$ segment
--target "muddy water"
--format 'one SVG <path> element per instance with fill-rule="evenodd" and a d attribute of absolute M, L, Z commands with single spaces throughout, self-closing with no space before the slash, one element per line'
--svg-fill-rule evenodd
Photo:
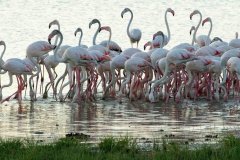
<path fill-rule="evenodd" d="M 99 97 L 96 103 L 84 103 L 79 105 L 68 103 L 61 103 L 49 100 L 39 101 L 33 104 L 27 101 L 20 107 L 12 102 L 4 104 L 0 106 L 0 137 L 6 138 L 19 137 L 23 138 L 27 137 L 39 140 L 53 141 L 62 137 L 69 133 L 80 133 L 90 136 L 90 142 L 98 142 L 102 137 L 111 136 L 117 137 L 122 136 L 127 136 L 135 138 L 145 141 L 150 141 L 154 139 L 162 138 L 177 139 L 197 142 L 214 141 L 225 134 L 232 133 L 240 136 L 240 108 L 239 104 L 233 101 L 217 103 L 211 103 L 205 100 L 195 102 L 191 101 L 184 101 L 180 104 L 172 103 L 167 104 L 163 103 L 152 104 L 139 101 L 130 103 L 126 98 L 122 103 L 115 99 L 111 99 L 103 101 Z"/>
<path fill-rule="evenodd" d="M 53 99 L 45 100 L 40 99 L 32 105 L 29 101 L 28 95 L 20 108 L 15 100 L 0 104 L 0 137 L 6 138 L 13 137 L 32 137 L 37 139 L 52 140 L 62 137 L 71 132 L 77 132 L 90 135 L 93 142 L 106 135 L 121 136 L 129 135 L 144 140 L 149 138 L 168 137 L 178 139 L 186 139 L 198 141 L 208 141 L 208 137 L 215 136 L 219 136 L 229 132 L 239 135 L 240 118 L 239 113 L 239 102 L 232 100 L 227 102 L 215 103 L 211 103 L 205 100 L 198 100 L 197 102 L 185 101 L 180 104 L 169 103 L 169 104 L 160 103 L 154 104 L 139 101 L 130 103 L 126 98 L 121 105 L 117 100 L 101 100 L 101 93 L 99 93 L 99 97 L 95 103 L 91 104 L 81 104 L 80 106 L 73 104 L 55 102 Z M 4 60 L 14 57 L 23 58 L 26 56 L 25 49 L 31 43 L 37 40 L 46 40 L 49 33 L 48 23 L 54 19 L 58 19 L 61 25 L 61 30 L 64 36 L 63 44 L 76 45 L 78 40 L 73 34 L 77 27 L 81 27 L 84 33 L 83 38 L 83 44 L 91 45 L 93 35 L 95 31 L 94 27 L 90 30 L 88 27 L 89 22 L 94 18 L 100 19 L 103 25 L 107 25 L 111 26 L 113 34 L 112 38 L 124 48 L 131 47 L 126 34 L 126 28 L 129 18 L 128 14 L 123 20 L 120 15 L 123 8 L 128 7 L 132 9 L 134 13 L 133 28 L 141 28 L 143 35 L 139 45 L 142 49 L 143 44 L 152 38 L 152 34 L 159 30 L 166 32 L 166 28 L 163 19 L 165 10 L 169 7 L 175 10 L 175 16 L 168 15 L 169 22 L 171 33 L 171 40 L 166 48 L 168 49 L 179 43 L 192 41 L 189 35 L 189 29 L 198 22 L 198 17 L 194 17 L 192 21 L 189 20 L 189 14 L 195 9 L 199 9 L 202 13 L 204 18 L 211 16 L 213 23 L 213 31 L 211 37 L 219 36 L 226 41 L 228 41 L 235 37 L 235 32 L 239 30 L 240 1 L 234 0 L 226 0 L 198 1 L 198 2 L 186 0 L 179 1 L 157 0 L 150 1 L 138 0 L 126 0 L 122 1 L 116 0 L 99 1 L 91 0 L 85 1 L 73 0 L 69 1 L 65 0 L 45 0 L 41 1 L 31 0 L 10 0 L 6 1 L 0 1 L 0 40 L 4 40 L 7 44 L 7 48 Z M 3 89 L 3 96 L 6 97 L 16 90 L 16 80 L 11 87 Z M 1 85 L 8 83 L 8 75 L 1 75 Z M 108 34 L 102 33 L 97 39 L 97 43 L 104 39 L 107 39 Z M 200 34 L 207 34 L 209 26 L 204 27 L 200 27 Z M 61 65 L 56 69 L 59 74 L 63 69 Z M 46 83 L 49 78 L 45 78 Z"/>

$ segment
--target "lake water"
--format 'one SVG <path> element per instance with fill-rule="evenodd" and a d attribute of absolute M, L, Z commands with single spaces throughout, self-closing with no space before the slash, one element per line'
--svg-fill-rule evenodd
<path fill-rule="evenodd" d="M 126 0 L 122 1 L 116 0 L 95 1 L 91 0 L 86 1 L 80 0 L 45 0 L 41 1 L 27 0 L 9 0 L 7 1 L 0 1 L 0 40 L 4 40 L 8 46 L 4 57 L 5 60 L 12 57 L 24 58 L 26 47 L 31 43 L 37 40 L 47 40 L 48 34 L 52 31 L 48 27 L 49 22 L 55 19 L 59 20 L 64 38 L 64 44 L 75 45 L 78 43 L 78 38 L 74 37 L 74 32 L 77 27 L 81 27 L 84 33 L 82 43 L 91 46 L 96 27 L 88 28 L 88 24 L 94 18 L 98 18 L 103 25 L 111 26 L 113 34 L 112 39 L 120 44 L 123 49 L 131 46 L 126 33 L 126 27 L 128 23 L 129 15 L 125 15 L 123 20 L 121 17 L 121 11 L 126 7 L 131 8 L 134 14 L 132 27 L 141 29 L 142 33 L 142 38 L 139 44 L 140 48 L 143 49 L 143 44 L 152 38 L 152 34 L 159 30 L 166 32 L 166 27 L 164 23 L 164 14 L 166 9 L 170 7 L 175 11 L 175 17 L 169 14 L 168 17 L 171 33 L 171 40 L 166 48 L 170 48 L 178 43 L 187 42 L 191 42 L 191 37 L 189 34 L 189 29 L 198 23 L 199 17 L 194 16 L 192 22 L 189 18 L 190 13 L 196 9 L 201 10 L 204 19 L 211 16 L 213 23 L 213 29 L 211 37 L 217 36 L 228 42 L 235 37 L 235 32 L 239 30 L 240 1 L 234 0 L 190 1 L 184 0 L 180 1 L 152 0 L 151 2 L 142 0 Z M 185 101 L 181 104 L 170 103 L 168 104 L 162 103 L 152 104 L 144 102 L 137 102 L 129 103 L 127 99 L 120 105 L 117 100 L 110 100 L 104 101 L 100 100 L 101 92 L 97 101 L 93 104 L 78 105 L 74 104 L 56 102 L 52 99 L 44 100 L 40 99 L 32 105 L 28 100 L 28 96 L 24 101 L 22 107 L 19 107 L 16 101 L 7 102 L 0 105 L 0 137 L 30 137 L 48 139 L 64 137 L 66 133 L 73 132 L 79 132 L 90 135 L 93 140 L 97 140 L 105 135 L 115 135 L 113 136 L 128 135 L 140 138 L 149 138 L 165 136 L 172 134 L 182 138 L 186 138 L 193 137 L 203 139 L 208 134 L 219 134 L 227 132 L 231 132 L 235 134 L 239 134 L 240 119 L 239 112 L 239 102 L 232 100 L 227 102 L 213 103 L 203 100 L 195 102 L 189 101 Z M 16 81 L 13 86 L 3 90 L 3 96 L 10 95 L 16 88 Z M 108 33 L 104 32 L 98 35 L 97 43 L 108 38 Z M 209 29 L 208 25 L 200 28 L 199 33 L 203 34 L 207 34 Z M 1 75 L 1 83 L 4 84 L 8 82 L 8 77 L 5 75 Z M 58 72 L 61 72 L 62 66 L 59 65 Z"/>

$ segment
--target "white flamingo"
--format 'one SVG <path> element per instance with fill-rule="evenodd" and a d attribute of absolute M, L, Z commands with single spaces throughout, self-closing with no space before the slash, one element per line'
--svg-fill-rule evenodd
<path fill-rule="evenodd" d="M 171 36 L 169 25 L 167 19 L 167 15 L 168 11 L 170 14 L 171 12 L 174 17 L 175 13 L 173 9 L 169 8 L 165 11 L 165 23 L 167 30 L 168 35 L 164 35 L 164 37 L 160 36 L 159 35 L 159 31 L 153 35 L 153 46 L 159 46 L 161 48 L 165 46 L 169 43 Z"/>
<path fill-rule="evenodd" d="M 130 12 L 131 16 L 130 20 L 127 27 L 127 34 L 130 40 L 132 47 L 133 45 L 133 43 L 137 43 L 137 48 L 138 46 L 138 44 L 141 38 L 142 34 L 143 33 L 139 30 L 141 29 L 131 29 L 130 31 L 130 26 L 132 22 L 133 18 L 133 13 L 129 8 L 125 8 L 121 13 L 121 17 L 123 18 L 124 14 L 128 12 Z"/>
<path fill-rule="evenodd" d="M 31 76 L 29 80 L 30 92 L 30 96 L 32 101 L 36 100 L 36 94 L 33 90 L 32 83 L 34 77 L 39 75 L 41 69 L 39 65 L 34 59 L 35 58 L 40 58 L 44 55 L 53 50 L 56 46 L 54 45 L 52 45 L 45 41 L 37 41 L 32 43 L 27 47 L 26 52 L 27 56 L 36 67 L 37 68 L 37 72 Z"/>
<path fill-rule="evenodd" d="M 196 38 L 196 34 L 200 25 L 202 21 L 202 15 L 200 11 L 199 10 L 195 10 L 190 14 L 190 18 L 192 21 L 192 17 L 197 14 L 199 14 L 200 17 L 198 25 L 197 25 L 195 30 L 194 33 L 194 39 L 195 43 L 197 43 L 199 47 L 202 47 L 210 44 L 211 41 L 209 37 L 211 33 L 212 28 L 212 24 L 209 31 L 209 36 L 205 35 L 201 35 Z"/>

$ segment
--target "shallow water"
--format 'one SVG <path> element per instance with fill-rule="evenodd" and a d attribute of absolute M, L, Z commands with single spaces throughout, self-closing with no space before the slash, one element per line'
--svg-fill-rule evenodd
<path fill-rule="evenodd" d="M 52 99 L 48 100 L 42 100 L 39 97 L 37 102 L 31 105 L 28 95 L 20 108 L 15 100 L 0 105 L 0 137 L 8 138 L 11 137 L 30 137 L 50 140 L 65 136 L 66 133 L 73 132 L 80 132 L 91 136 L 93 142 L 106 135 L 121 136 L 127 135 L 142 139 L 164 137 L 169 137 L 177 139 L 190 139 L 193 137 L 198 141 L 205 141 L 208 134 L 219 135 L 230 132 L 239 135 L 240 118 L 239 113 L 239 102 L 232 100 L 227 102 L 215 103 L 211 103 L 205 100 L 200 100 L 196 102 L 190 101 L 185 101 L 180 104 L 171 103 L 167 104 L 163 103 L 152 104 L 138 101 L 130 103 L 126 98 L 121 105 L 117 100 L 101 100 L 101 93 L 99 93 L 97 101 L 92 104 L 83 104 L 79 106 L 75 104 L 63 103 L 56 102 Z M 204 18 L 211 17 L 213 21 L 213 28 L 212 37 L 218 36 L 227 41 L 231 40 L 240 27 L 239 21 L 240 9 L 240 1 L 235 0 L 211 1 L 194 1 L 190 2 L 186 0 L 178 1 L 163 1 L 155 0 L 150 2 L 141 0 L 136 1 L 130 0 L 121 1 L 111 0 L 97 2 L 92 0 L 87 1 L 67 0 L 36 1 L 32 0 L 11 0 L 7 1 L 0 1 L 0 40 L 4 40 L 7 45 L 7 49 L 4 59 L 12 57 L 24 58 L 26 46 L 34 41 L 39 40 L 46 40 L 49 33 L 48 23 L 54 19 L 58 19 L 61 25 L 61 30 L 64 35 L 64 44 L 74 45 L 78 43 L 78 38 L 74 37 L 73 33 L 77 27 L 81 27 L 84 31 L 83 44 L 91 45 L 93 35 L 95 31 L 95 27 L 89 30 L 88 23 L 94 18 L 99 18 L 103 25 L 107 25 L 111 26 L 113 33 L 112 38 L 124 48 L 131 47 L 126 34 L 126 28 L 128 21 L 129 15 L 124 16 L 124 20 L 119 16 L 124 7 L 128 7 L 132 9 L 134 13 L 133 27 L 141 29 L 143 34 L 140 43 L 141 48 L 146 41 L 151 40 L 152 34 L 159 30 L 166 32 L 166 28 L 164 24 L 164 12 L 169 7 L 175 10 L 175 16 L 168 15 L 172 39 L 166 48 L 170 48 L 179 43 L 192 41 L 189 35 L 189 29 L 198 22 L 199 17 L 195 17 L 191 22 L 188 15 L 195 9 L 199 9 L 202 13 Z M 3 90 L 3 96 L 10 95 L 16 88 L 16 81 L 13 86 Z M 101 33 L 97 39 L 97 43 L 108 37 L 107 33 Z M 206 27 L 200 27 L 201 34 L 207 34 L 209 28 L 207 24 Z M 8 79 L 7 75 L 1 75 L 1 84 L 7 83 Z M 61 73 L 62 65 L 57 70 Z"/>

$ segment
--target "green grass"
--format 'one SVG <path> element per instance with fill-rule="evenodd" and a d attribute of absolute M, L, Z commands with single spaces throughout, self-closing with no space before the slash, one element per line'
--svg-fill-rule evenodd
<path fill-rule="evenodd" d="M 212 145 L 203 145 L 193 148 L 192 146 L 180 144 L 176 142 L 172 141 L 167 141 L 163 139 L 162 143 L 157 143 L 156 140 L 151 148 L 145 149 L 139 146 L 136 140 L 128 137 L 117 138 L 109 137 L 103 138 L 97 146 L 93 146 L 74 138 L 65 138 L 61 139 L 54 143 L 48 144 L 40 144 L 31 140 L 0 140 L 0 160 L 12 160 L 16 159 L 21 160 L 50 160 L 54 159 L 61 160 L 75 160 L 79 159 L 84 160 L 130 160 L 134 159 L 139 160 L 157 159 L 162 160 L 220 160 L 236 160 L 240 159 L 240 139 L 233 136 L 227 136 L 214 146 Z"/>

